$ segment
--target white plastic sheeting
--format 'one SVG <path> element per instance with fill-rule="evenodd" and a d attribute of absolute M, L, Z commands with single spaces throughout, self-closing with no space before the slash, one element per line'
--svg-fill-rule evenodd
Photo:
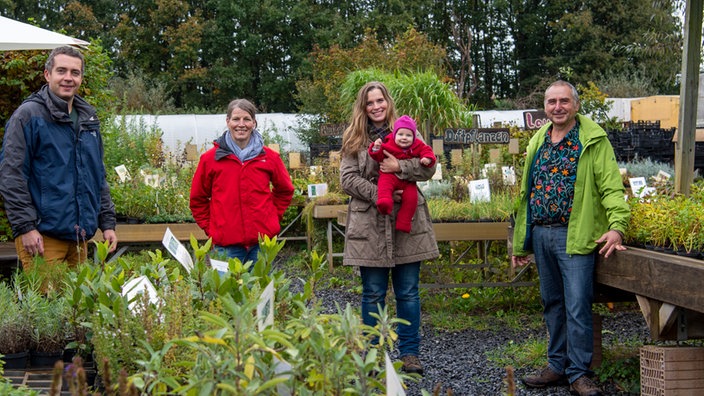
<path fill-rule="evenodd" d="M 129 115 L 124 117 L 128 124 L 141 124 L 147 127 L 157 126 L 163 133 L 162 137 L 166 149 L 174 153 L 179 150 L 183 150 L 186 143 L 195 144 L 201 153 L 213 146 L 212 142 L 226 130 L 225 114 L 203 115 L 188 114 L 184 115 Z M 284 143 L 281 150 L 292 152 L 306 152 L 310 149 L 304 146 L 293 129 L 298 127 L 300 122 L 299 115 L 288 113 L 263 113 L 256 116 L 259 131 L 272 137 L 276 135 L 281 136 Z M 473 113 L 479 117 L 479 128 L 492 128 L 496 122 L 505 125 L 515 125 L 521 128 L 525 128 L 523 114 L 527 111 L 535 111 L 535 109 L 525 110 L 500 110 L 477 111 Z M 613 105 L 609 115 L 623 121 L 629 121 L 631 114 L 630 102 L 635 99 L 610 99 Z M 121 122 L 119 116 L 115 122 Z"/>
<path fill-rule="evenodd" d="M 195 144 L 201 153 L 212 147 L 212 142 L 226 130 L 226 114 L 204 115 L 187 114 L 189 115 L 129 115 L 124 117 L 128 125 L 143 125 L 147 127 L 155 126 L 163 132 L 162 139 L 164 143 L 165 149 L 173 153 L 184 149 L 186 143 Z M 272 137 L 276 135 L 283 137 L 284 144 L 281 149 L 287 151 L 307 151 L 293 130 L 298 124 L 297 114 L 274 113 L 256 114 L 257 128 L 262 134 L 267 134 Z M 117 117 L 116 122 L 121 122 L 121 117 Z"/>

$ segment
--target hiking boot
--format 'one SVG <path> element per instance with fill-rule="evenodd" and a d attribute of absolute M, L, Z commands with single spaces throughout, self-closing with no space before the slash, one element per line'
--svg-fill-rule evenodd
<path fill-rule="evenodd" d="M 570 393 L 574 395 L 583 396 L 602 396 L 603 394 L 600 388 L 590 379 L 585 375 L 583 375 L 573 382 L 570 386 Z"/>
<path fill-rule="evenodd" d="M 563 374 L 558 374 L 548 366 L 546 367 L 536 373 L 536 374 L 527 376 L 522 379 L 522 381 L 527 387 L 536 388 L 542 388 L 547 386 L 566 385 L 568 384 L 567 377 Z"/>
<path fill-rule="evenodd" d="M 407 355 L 400 358 L 403 363 L 402 370 L 408 373 L 413 373 L 423 375 L 424 371 L 421 363 L 418 357 L 411 355 Z"/>

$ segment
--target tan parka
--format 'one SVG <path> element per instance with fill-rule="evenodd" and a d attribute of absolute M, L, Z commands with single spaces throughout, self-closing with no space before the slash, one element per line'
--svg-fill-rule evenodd
<path fill-rule="evenodd" d="M 341 161 L 341 188 L 351 197 L 348 207 L 343 265 L 378 267 L 394 267 L 395 265 L 439 258 L 439 253 L 427 205 L 424 197 L 419 190 L 418 205 L 413 219 L 410 233 L 395 231 L 395 216 L 401 204 L 396 203 L 391 216 L 380 215 L 376 207 L 379 163 L 369 156 L 365 147 L 356 157 L 344 156 Z M 401 172 L 397 174 L 400 179 L 412 181 L 424 181 L 430 179 L 434 173 L 435 166 L 423 167 L 417 158 L 407 160 L 400 160 Z"/>

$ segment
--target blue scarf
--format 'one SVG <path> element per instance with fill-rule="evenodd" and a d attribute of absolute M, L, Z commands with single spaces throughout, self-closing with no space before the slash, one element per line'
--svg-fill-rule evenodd
<path fill-rule="evenodd" d="M 262 152 L 264 144 L 262 135 L 255 129 L 254 129 L 250 137 L 250 139 L 246 147 L 242 149 L 236 144 L 229 132 L 225 134 L 227 144 L 231 151 L 239 158 L 241 162 L 245 162 L 254 158 Z"/>

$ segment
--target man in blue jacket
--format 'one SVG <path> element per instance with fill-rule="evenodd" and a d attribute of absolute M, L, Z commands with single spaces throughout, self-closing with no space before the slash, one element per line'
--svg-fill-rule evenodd
<path fill-rule="evenodd" d="M 25 270 L 31 265 L 35 256 L 42 256 L 46 262 L 66 262 L 73 265 L 86 259 L 87 244 L 99 227 L 113 252 L 117 242 L 114 205 L 111 199 L 103 159 L 103 145 L 95 109 L 76 94 L 82 82 L 84 71 L 84 57 L 76 48 L 66 46 L 54 49 L 49 56 L 45 66 L 44 74 L 47 84 L 27 98 L 13 114 L 6 125 L 0 160 L 0 192 L 4 200 L 6 213 L 12 229 L 18 255 Z"/>

